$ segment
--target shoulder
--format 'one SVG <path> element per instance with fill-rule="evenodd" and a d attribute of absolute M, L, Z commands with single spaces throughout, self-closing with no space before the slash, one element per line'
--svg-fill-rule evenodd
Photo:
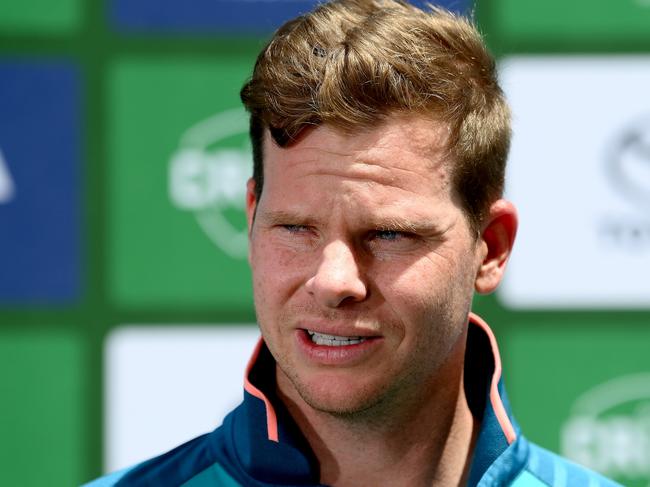
<path fill-rule="evenodd" d="M 510 486 L 515 487 L 622 487 L 617 483 L 608 479 L 597 473 L 559 456 L 534 444 L 530 444 L 530 450 L 527 464 Z"/>
<path fill-rule="evenodd" d="M 130 471 L 136 467 L 130 467 L 112 473 L 102 477 L 96 479 L 83 485 L 82 487 L 112 487 Z"/>
<path fill-rule="evenodd" d="M 210 480 L 207 485 L 234 486 L 238 485 L 234 480 L 215 458 L 209 444 L 209 435 L 202 435 L 164 454 L 130 467 L 99 478 L 81 487 L 101 487 L 156 486 L 163 487 L 184 485 L 189 486 L 195 486 L 205 485 L 206 480 Z"/>

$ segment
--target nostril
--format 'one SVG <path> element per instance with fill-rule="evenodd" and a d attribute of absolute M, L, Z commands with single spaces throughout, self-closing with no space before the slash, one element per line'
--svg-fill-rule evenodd
<path fill-rule="evenodd" d="M 365 300 L 367 293 L 367 288 L 362 276 L 360 267 L 355 256 L 354 250 L 345 242 L 339 240 L 330 243 L 324 249 L 319 263 L 313 274 L 306 282 L 306 290 L 320 305 L 331 308 L 338 307 L 345 302 Z"/>
<path fill-rule="evenodd" d="M 328 307 L 338 307 L 345 302 L 353 301 L 355 302 L 364 300 L 367 296 L 367 288 L 365 283 L 358 277 L 343 279 L 332 278 L 332 276 L 325 276 L 322 274 L 317 274 L 308 280 L 305 286 L 308 293 L 312 296 L 322 305 Z"/>

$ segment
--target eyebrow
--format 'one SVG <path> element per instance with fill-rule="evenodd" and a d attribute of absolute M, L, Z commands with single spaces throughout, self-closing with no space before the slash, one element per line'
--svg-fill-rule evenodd
<path fill-rule="evenodd" d="M 366 221 L 364 225 L 370 229 L 383 230 L 387 230 L 431 236 L 440 235 L 444 234 L 448 229 L 444 228 L 432 221 L 421 219 L 417 220 L 392 217 L 370 216 Z M 292 212 L 281 210 L 273 210 L 259 215 L 265 224 L 272 225 L 292 224 L 301 225 L 318 225 L 319 220 L 311 216 L 302 215 L 298 212 Z"/>
<path fill-rule="evenodd" d="M 282 210 L 276 210 L 270 211 L 263 212 L 259 215 L 264 222 L 270 225 L 275 225 L 291 223 L 292 224 L 300 224 L 307 225 L 314 224 L 318 221 L 312 217 L 304 216 L 297 212 L 290 212 Z"/>
<path fill-rule="evenodd" d="M 388 218 L 376 220 L 371 219 L 368 221 L 368 225 L 379 230 L 390 230 L 428 236 L 444 234 L 446 230 L 442 229 L 439 225 L 432 221 L 428 220 L 421 220 L 405 219 L 390 217 L 386 217 Z"/>

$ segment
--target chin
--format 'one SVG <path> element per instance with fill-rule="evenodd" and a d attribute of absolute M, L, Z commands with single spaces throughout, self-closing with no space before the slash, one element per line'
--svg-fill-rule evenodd
<path fill-rule="evenodd" d="M 366 384 L 361 384 L 339 380 L 320 380 L 310 384 L 293 381 L 293 386 L 300 397 L 308 406 L 317 411 L 343 417 L 351 417 L 372 410 L 381 402 L 385 395 L 382 388 Z"/>

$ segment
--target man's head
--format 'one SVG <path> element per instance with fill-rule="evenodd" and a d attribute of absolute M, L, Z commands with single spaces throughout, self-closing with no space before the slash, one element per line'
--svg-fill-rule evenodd
<path fill-rule="evenodd" d="M 499 283 L 514 237 L 517 220 L 512 205 L 500 199 L 508 140 L 508 111 L 495 80 L 492 62 L 475 30 L 465 21 L 438 10 L 428 15 L 409 6 L 389 1 L 345 1 L 319 6 L 314 13 L 285 24 L 259 57 L 252 80 L 243 89 L 243 99 L 251 112 L 256 168 L 247 190 L 247 214 L 250 233 L 250 257 L 257 316 L 266 344 L 278 363 L 278 389 L 293 401 L 323 412 L 351 415 L 369 411 L 386 413 L 441 393 L 455 396 L 462 372 L 466 325 L 474 290 L 489 292 Z"/>
<path fill-rule="evenodd" d="M 258 199 L 263 190 L 263 138 L 267 129 L 279 147 L 286 147 L 295 142 L 306 128 L 327 124 L 351 134 L 374 127 L 399 112 L 420 113 L 448 129 L 447 145 L 453 185 L 471 227 L 477 232 L 490 204 L 502 194 L 506 159 L 510 141 L 510 117 L 509 110 L 497 82 L 494 62 L 475 27 L 467 19 L 436 9 L 426 13 L 408 4 L 391 0 L 342 0 L 321 5 L 312 12 L 291 21 L 281 27 L 258 57 L 252 78 L 241 90 L 242 100 L 251 114 L 251 134 L 253 146 L 255 191 Z"/>

